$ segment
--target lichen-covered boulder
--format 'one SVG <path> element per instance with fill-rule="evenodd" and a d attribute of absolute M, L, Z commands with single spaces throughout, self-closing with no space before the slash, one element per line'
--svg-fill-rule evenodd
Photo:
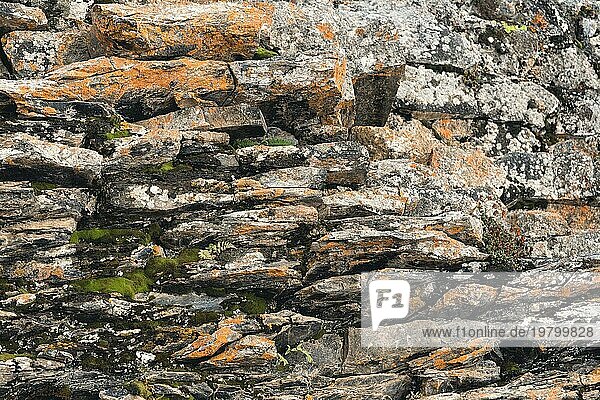
<path fill-rule="evenodd" d="M 199 61 L 184 58 L 172 61 L 133 61 L 120 58 L 101 57 L 69 65 L 48 74 L 42 80 L 0 81 L 0 93 L 9 98 L 15 105 L 18 113 L 27 116 L 54 116 L 66 110 L 71 102 L 83 102 L 98 101 L 112 104 L 119 113 L 128 119 L 139 120 L 182 107 L 204 104 L 221 104 L 234 89 L 234 80 L 226 63 Z"/>
<path fill-rule="evenodd" d="M 146 59 L 187 56 L 202 60 L 212 59 L 230 61 L 251 58 L 266 51 L 261 46 L 261 38 L 266 37 L 273 17 L 273 5 L 265 2 L 253 4 L 226 2 L 209 2 L 204 4 L 188 3 L 164 3 L 135 6 L 123 4 L 96 4 L 90 12 L 95 32 L 106 53 L 115 55 Z"/>
<path fill-rule="evenodd" d="M 0 2 L 0 31 L 5 32 L 15 30 L 32 30 L 44 28 L 48 22 L 46 16 L 42 10 L 36 7 L 29 7 L 18 3 L 6 2 Z"/>
<path fill-rule="evenodd" d="M 2 47 L 17 78 L 27 78 L 40 77 L 48 72 L 68 64 L 90 59 L 94 53 L 93 43 L 90 37 L 89 29 L 85 28 L 79 30 L 56 32 L 24 31 L 10 32 L 2 38 Z"/>

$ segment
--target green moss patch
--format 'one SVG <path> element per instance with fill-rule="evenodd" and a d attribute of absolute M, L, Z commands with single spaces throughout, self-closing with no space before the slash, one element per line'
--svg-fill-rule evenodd
<path fill-rule="evenodd" d="M 267 146 L 287 146 L 294 145 L 293 141 L 289 139 L 277 137 L 271 137 L 273 138 L 268 138 L 266 141 Z"/>
<path fill-rule="evenodd" d="M 214 297 L 223 297 L 227 295 L 227 291 L 224 288 L 220 287 L 208 287 L 203 289 L 203 292 L 209 296 Z"/>
<path fill-rule="evenodd" d="M 155 278 L 161 275 L 169 274 L 172 275 L 177 275 L 181 266 L 190 263 L 201 260 L 199 254 L 200 250 L 196 248 L 189 248 L 187 249 L 183 249 L 178 256 L 174 258 L 162 257 L 154 257 L 147 261 L 145 271 L 146 275 L 150 277 Z"/>
<path fill-rule="evenodd" d="M 73 285 L 80 290 L 84 292 L 105 293 L 119 293 L 124 296 L 132 298 L 138 293 L 149 292 L 153 281 L 149 278 L 141 271 L 135 271 L 122 277 L 113 277 L 86 279 L 75 282 Z"/>
<path fill-rule="evenodd" d="M 243 292 L 238 294 L 239 299 L 231 301 L 228 306 L 226 310 L 231 311 L 239 310 L 247 314 L 252 315 L 265 314 L 267 307 L 267 300 L 251 292 Z"/>
<path fill-rule="evenodd" d="M 132 136 L 131 132 L 127 129 L 123 128 L 122 124 L 123 120 L 117 116 L 111 118 L 112 127 L 110 132 L 105 133 L 106 140 L 112 140 L 120 138 L 128 137 Z"/>
<path fill-rule="evenodd" d="M 174 172 L 189 171 L 193 169 L 190 165 L 186 164 L 175 164 L 171 161 L 155 166 L 149 166 L 144 169 L 145 172 L 155 174 L 164 174 Z"/>
<path fill-rule="evenodd" d="M 30 354 L 26 353 L 21 354 L 11 353 L 0 353 L 0 362 L 5 361 L 7 361 L 13 359 L 17 357 L 27 357 L 32 358 L 34 357 Z"/>
<path fill-rule="evenodd" d="M 201 251 L 197 248 L 187 248 L 182 250 L 177 258 L 177 261 L 181 264 L 185 264 L 199 261 L 200 260 L 199 251 Z"/>
<path fill-rule="evenodd" d="M 92 229 L 75 231 L 71 236 L 70 243 L 76 244 L 79 243 L 118 243 L 130 241 L 141 242 L 139 243 L 147 244 L 151 242 L 151 238 L 149 234 L 140 230 L 130 229 L 108 229 L 94 228 Z"/>
<path fill-rule="evenodd" d="M 256 146 L 261 144 L 261 142 L 253 139 L 245 138 L 243 139 L 239 139 L 234 141 L 233 143 L 233 147 L 237 149 L 242 148 Z"/>
<path fill-rule="evenodd" d="M 6 361 L 11 360 L 16 357 L 19 357 L 20 354 L 6 353 L 0 353 L 0 361 Z"/>
<path fill-rule="evenodd" d="M 501 23 L 503 28 L 505 32 L 511 34 L 509 33 L 520 31 L 527 31 L 528 27 L 525 25 L 512 25 L 502 21 Z"/>
<path fill-rule="evenodd" d="M 110 132 L 105 134 L 105 138 L 108 140 L 112 140 L 131 136 L 131 132 L 129 130 L 123 129 L 114 129 Z"/>
<path fill-rule="evenodd" d="M 31 186 L 34 190 L 35 193 L 38 194 L 43 191 L 50 190 L 57 188 L 58 186 L 57 184 L 46 182 L 31 182 Z"/>
<path fill-rule="evenodd" d="M 177 270 L 180 265 L 177 259 L 164 257 L 155 257 L 148 260 L 145 268 L 145 272 L 147 276 L 155 278 L 161 275 L 166 274 L 176 274 Z"/>
<path fill-rule="evenodd" d="M 204 312 L 199 312 L 195 313 L 193 317 L 191 318 L 191 322 L 195 325 L 200 325 L 211 322 L 215 322 L 219 320 L 220 318 L 220 314 L 216 312 L 212 311 L 206 311 Z"/>
<path fill-rule="evenodd" d="M 149 389 L 147 384 L 143 382 L 139 381 L 131 381 L 127 386 L 127 388 L 132 394 L 140 396 L 146 398 L 151 398 L 153 395 L 151 391 Z"/>
<path fill-rule="evenodd" d="M 270 58 L 274 57 L 278 55 L 278 53 L 261 47 L 258 47 L 255 52 L 253 57 L 254 59 L 261 60 Z"/>
<path fill-rule="evenodd" d="M 233 147 L 237 149 L 242 148 L 256 146 L 260 145 L 273 146 L 287 146 L 296 144 L 291 140 L 286 138 L 278 137 L 271 137 L 260 140 L 251 139 L 247 138 L 235 140 L 233 143 Z"/>

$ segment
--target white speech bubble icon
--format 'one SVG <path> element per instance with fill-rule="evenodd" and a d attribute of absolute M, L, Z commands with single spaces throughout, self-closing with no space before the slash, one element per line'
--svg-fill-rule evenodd
<path fill-rule="evenodd" d="M 372 329 L 377 330 L 381 322 L 386 319 L 398 319 L 405 318 L 408 314 L 409 310 L 410 290 L 410 284 L 404 280 L 374 280 L 369 283 L 369 293 L 371 312 Z"/>

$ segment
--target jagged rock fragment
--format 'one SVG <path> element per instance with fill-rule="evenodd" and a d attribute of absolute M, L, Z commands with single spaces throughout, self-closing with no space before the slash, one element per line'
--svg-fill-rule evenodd
<path fill-rule="evenodd" d="M 47 20 L 43 11 L 36 7 L 29 7 L 18 3 L 4 2 L 0 2 L 0 31 L 25 30 L 31 30 L 43 28 L 47 25 Z"/>
<path fill-rule="evenodd" d="M 209 359 L 206 364 L 218 367 L 230 368 L 249 367 L 256 367 L 267 366 L 272 363 L 277 357 L 277 350 L 274 341 L 262 336 L 252 335 L 248 335 L 226 348 L 225 351 Z"/>
<path fill-rule="evenodd" d="M 73 188 L 64 188 L 34 184 L 27 182 L 1 182 L 0 187 L 0 218 L 3 222 L 12 221 L 29 221 L 50 218 L 72 218 L 79 220 L 84 215 L 93 211 L 94 207 L 94 198 L 87 189 Z"/>
<path fill-rule="evenodd" d="M 345 58 L 302 57 L 294 60 L 277 58 L 259 61 L 242 61 L 231 63 L 231 69 L 236 79 L 236 94 L 234 99 L 235 103 L 246 103 L 258 105 L 263 113 L 267 124 L 300 131 L 310 124 L 318 123 L 345 126 L 351 123 L 354 96 Z"/>
<path fill-rule="evenodd" d="M 99 179 L 103 159 L 101 155 L 91 150 L 50 143 L 25 134 L 18 134 L 13 136 L 4 135 L 0 137 L 2 145 L 0 152 L 0 175 L 6 180 L 16 180 L 15 178 L 35 180 L 57 183 L 74 181 L 87 186 Z"/>
<path fill-rule="evenodd" d="M 308 276 L 313 279 L 323 274 L 338 274 L 347 273 L 374 264 L 392 265 L 405 262 L 432 264 L 447 263 L 459 263 L 476 260 L 483 260 L 486 256 L 474 247 L 466 245 L 454 239 L 439 231 L 399 225 L 389 230 L 383 230 L 373 227 L 357 224 L 351 227 L 342 226 L 329 232 L 314 242 L 311 247 L 313 254 L 308 266 Z"/>
<path fill-rule="evenodd" d="M 575 200 L 589 198 L 597 195 L 598 187 L 596 180 L 598 165 L 597 151 L 594 144 L 578 140 L 562 142 L 551 147 L 548 152 L 528 153 L 517 152 L 508 154 L 497 160 L 498 165 L 506 171 L 508 179 L 504 192 L 504 196 L 507 201 L 513 201 L 522 202 L 544 200 Z"/>
<path fill-rule="evenodd" d="M 385 127 L 374 127 L 360 126 L 352 128 L 352 133 L 358 141 L 367 147 L 373 160 L 406 158 L 419 163 L 426 163 L 430 159 L 433 148 L 437 143 L 430 130 L 425 127 L 418 120 L 413 120 L 393 129 Z"/>
<path fill-rule="evenodd" d="M 54 116 L 59 113 L 72 102 L 103 102 L 113 105 L 117 111 L 127 119 L 140 120 L 181 107 L 193 106 L 200 104 L 216 104 L 224 102 L 234 88 L 233 78 L 226 63 L 211 61 L 199 61 L 187 58 L 170 61 L 136 61 L 119 58 L 101 57 L 78 63 L 74 63 L 54 71 L 39 80 L 0 81 L 0 93 L 8 98 L 14 103 L 19 114 L 32 117 Z"/>
<path fill-rule="evenodd" d="M 228 327 L 223 327 L 210 334 L 204 334 L 200 336 L 193 342 L 184 348 L 174 354 L 174 356 L 190 360 L 211 357 L 224 346 L 241 338 L 242 335 Z"/>
<path fill-rule="evenodd" d="M 331 185 L 350 186 L 360 184 L 364 182 L 369 165 L 368 150 L 359 143 L 355 142 L 346 141 L 344 142 L 325 143 L 317 145 L 314 145 L 308 148 L 307 162 L 310 167 L 315 168 L 321 168 L 327 171 L 326 184 Z"/>
<path fill-rule="evenodd" d="M 249 3 L 219 2 L 207 2 L 203 4 L 163 2 L 138 6 L 120 4 L 97 4 L 92 8 L 91 15 L 92 21 L 99 40 L 106 48 L 106 52 L 125 57 L 137 57 L 145 59 L 158 59 L 188 56 L 202 60 L 210 59 L 230 61 L 253 58 L 261 46 L 261 36 L 265 36 L 271 24 L 274 5 L 265 2 Z"/>
<path fill-rule="evenodd" d="M 436 72 L 423 66 L 415 67 L 407 65 L 404 79 L 400 80 L 396 98 L 395 108 L 403 111 L 407 111 L 417 118 L 427 120 L 450 116 L 459 116 L 463 118 L 474 117 L 480 113 L 475 92 L 465 81 L 465 77 L 453 72 Z"/>
<path fill-rule="evenodd" d="M 246 104 L 223 107 L 190 107 L 143 121 L 137 123 L 151 129 L 169 129 L 203 131 L 214 131 L 236 133 L 239 137 L 250 136 L 262 136 L 265 132 L 265 124 L 260 109 Z"/>
<path fill-rule="evenodd" d="M 323 214 L 324 217 L 333 219 L 360 215 L 403 214 L 408 198 L 399 194 L 397 189 L 385 187 L 379 188 L 370 188 L 358 190 L 346 190 L 324 196 L 322 200 L 325 207 Z"/>
<path fill-rule="evenodd" d="M 2 47 L 8 58 L 17 78 L 26 78 L 41 77 L 48 72 L 65 65 L 90 59 L 93 53 L 89 30 L 85 29 L 60 32 L 16 31 L 9 33 L 2 38 Z"/>

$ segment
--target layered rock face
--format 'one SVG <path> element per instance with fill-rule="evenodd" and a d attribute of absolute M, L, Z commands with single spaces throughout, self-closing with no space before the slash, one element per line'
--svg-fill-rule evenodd
<path fill-rule="evenodd" d="M 484 270 L 595 269 L 600 251 L 600 15 L 600 5 L 594 1 L 473 0 L 468 2 L 383 0 L 228 1 L 206 0 L 179 2 L 126 0 L 112 4 L 90 0 L 10 0 L 0 5 L 0 397 L 10 399 L 197 399 L 595 399 L 600 398 L 600 355 L 593 350 L 536 348 L 374 349 L 360 347 L 360 272 L 384 269 Z"/>

